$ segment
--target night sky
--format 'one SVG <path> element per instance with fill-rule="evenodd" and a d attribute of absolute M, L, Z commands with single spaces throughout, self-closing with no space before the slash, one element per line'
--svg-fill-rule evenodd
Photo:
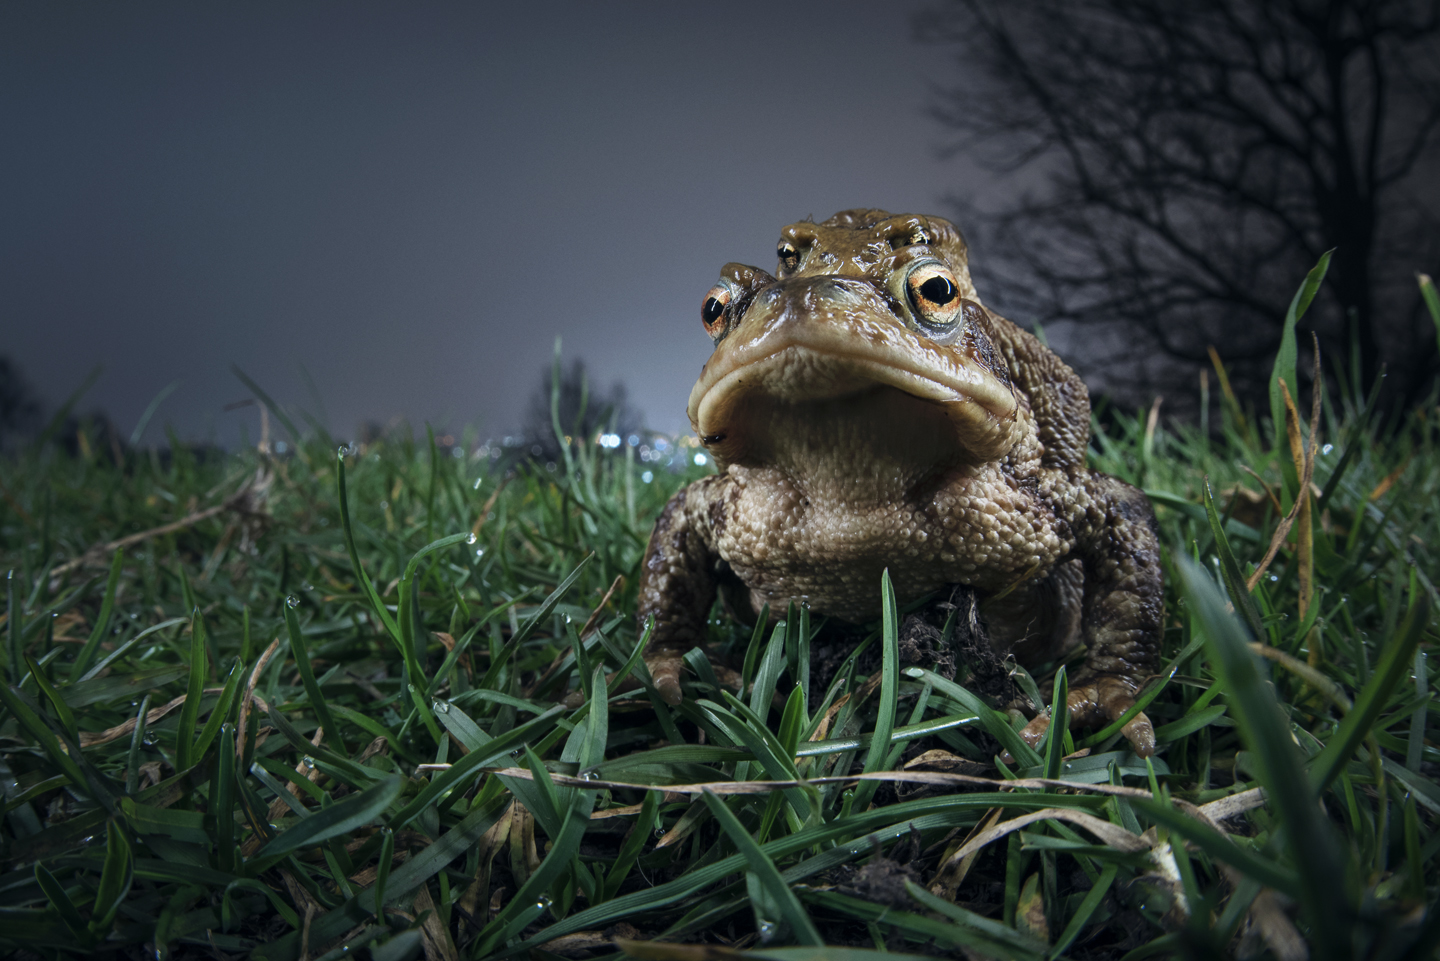
<path fill-rule="evenodd" d="M 729 259 L 773 268 L 775 240 L 784 223 L 859 205 L 944 214 L 946 197 L 1000 189 L 962 158 L 941 158 L 947 134 L 926 112 L 933 88 L 963 79 L 951 51 L 915 42 L 910 16 L 920 3 L 605 4 L 6 4 L 0 8 L 0 342 L 53 409 L 100 363 L 105 373 L 79 407 L 107 411 L 127 437 L 150 400 L 173 379 L 182 381 L 145 433 L 144 444 L 163 443 L 165 422 L 185 438 L 232 444 L 259 424 L 256 409 L 223 410 L 250 394 L 228 370 L 236 363 L 284 405 L 313 412 L 340 438 L 353 437 L 361 421 L 400 418 L 499 436 L 517 424 L 558 337 L 602 385 L 620 378 L 653 428 L 682 430 L 686 395 L 711 347 L 698 319 L 701 298 Z"/>

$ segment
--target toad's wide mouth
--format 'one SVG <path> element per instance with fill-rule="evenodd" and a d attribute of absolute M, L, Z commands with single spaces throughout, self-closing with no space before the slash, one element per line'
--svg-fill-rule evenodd
<path fill-rule="evenodd" d="M 691 393 L 689 411 L 692 427 L 721 462 L 739 463 L 768 458 L 781 448 L 820 441 L 821 436 L 862 449 L 920 443 L 928 451 L 913 453 L 961 463 L 978 463 L 1002 457 L 1015 442 L 1016 400 L 1012 390 L 983 363 L 972 346 L 936 344 L 908 329 L 899 319 L 873 310 L 817 311 L 783 309 L 745 320 L 717 349 Z"/>

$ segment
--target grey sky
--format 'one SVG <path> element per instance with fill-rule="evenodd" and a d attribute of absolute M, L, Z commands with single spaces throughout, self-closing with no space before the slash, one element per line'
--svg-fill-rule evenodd
<path fill-rule="evenodd" d="M 912 41 L 912 3 L 749 4 L 575 3 L 477 4 L 4 4 L 0 22 L 0 342 L 54 407 L 100 362 L 106 373 L 81 406 L 107 410 L 126 434 L 164 384 L 182 379 L 145 437 L 156 443 L 167 420 L 186 438 L 234 442 L 255 411 L 221 411 L 248 393 L 228 370 L 237 363 L 280 401 L 320 412 L 300 372 L 308 369 L 332 431 L 348 438 L 363 419 L 480 425 L 482 437 L 515 425 L 559 334 L 602 383 L 621 378 L 653 427 L 681 430 L 686 394 L 710 347 L 699 321 L 699 302 L 726 260 L 770 266 L 780 226 L 856 205 L 941 213 L 945 195 L 974 192 L 987 181 L 970 165 L 936 156 L 945 134 L 925 113 L 929 85 L 957 80 L 950 52 Z"/>

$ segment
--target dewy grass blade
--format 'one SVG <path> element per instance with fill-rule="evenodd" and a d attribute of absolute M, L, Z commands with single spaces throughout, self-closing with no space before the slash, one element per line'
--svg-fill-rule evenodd
<path fill-rule="evenodd" d="M 880 695 L 875 724 L 863 767 L 863 773 L 875 773 L 882 769 L 889 751 L 898 703 L 899 661 L 899 629 L 893 585 L 887 568 L 882 574 L 881 585 L 882 613 L 882 629 L 881 633 L 882 655 Z M 880 782 L 875 781 L 863 781 L 856 787 L 851 811 L 862 811 L 868 806 Z"/>
<path fill-rule="evenodd" d="M 500 943 L 502 938 L 513 936 L 507 932 L 507 927 L 518 911 L 526 906 L 536 904 L 559 876 L 571 867 L 586 829 L 597 791 L 582 790 L 577 792 L 574 803 L 568 808 L 564 825 L 559 835 L 553 838 L 550 849 L 539 866 L 521 886 L 512 899 L 477 936 L 476 956 L 482 956 Z"/>
<path fill-rule="evenodd" d="M 208 672 L 207 650 L 204 618 L 198 607 L 193 610 L 191 618 L 191 646 L 189 664 L 189 678 L 185 701 L 182 707 L 177 730 L 176 749 L 177 769 L 183 771 L 193 767 L 196 729 L 202 697 L 205 677 Z"/>
<path fill-rule="evenodd" d="M 343 736 L 330 711 L 314 675 L 307 646 L 300 627 L 295 609 L 286 598 L 281 605 L 296 669 L 318 721 L 328 735 L 343 745 Z"/>
<path fill-rule="evenodd" d="M 465 541 L 474 542 L 474 534 L 458 533 L 433 541 L 415 553 L 406 565 L 400 582 L 397 621 L 400 631 L 402 655 L 410 669 L 412 682 L 426 691 L 429 686 L 422 664 L 423 642 L 418 640 L 415 633 L 415 576 L 421 560 L 430 554 L 449 546 Z"/>
<path fill-rule="evenodd" d="M 1244 739 L 1254 753 L 1258 773 L 1286 829 L 1284 839 L 1297 869 L 1301 908 L 1310 924 L 1318 957 L 1341 957 L 1349 941 L 1345 934 L 1352 913 L 1341 878 L 1346 876 L 1341 856 L 1328 822 L 1322 819 L 1290 730 L 1290 723 L 1263 680 L 1239 622 L 1225 611 L 1223 600 L 1205 574 L 1189 558 L 1180 557 L 1178 565 L 1182 589 L 1216 663 Z"/>
<path fill-rule="evenodd" d="M 244 676 L 244 666 L 238 662 L 233 666 L 229 677 L 204 727 L 195 738 L 192 757 L 196 760 L 202 759 L 228 717 L 240 682 Z"/>
<path fill-rule="evenodd" d="M 807 913 L 772 861 L 721 799 L 707 788 L 704 793 L 704 800 L 723 830 L 745 859 L 751 871 L 781 910 L 783 917 L 775 920 L 783 920 L 797 940 L 806 945 L 824 946 L 824 942 Z"/>
<path fill-rule="evenodd" d="M 351 562 L 352 570 L 363 592 L 370 600 L 372 609 L 381 623 L 397 644 L 401 644 L 400 630 L 365 571 L 360 559 L 353 532 L 348 505 L 345 460 L 346 451 L 342 447 L 337 453 L 336 467 L 337 499 L 343 534 Z"/>

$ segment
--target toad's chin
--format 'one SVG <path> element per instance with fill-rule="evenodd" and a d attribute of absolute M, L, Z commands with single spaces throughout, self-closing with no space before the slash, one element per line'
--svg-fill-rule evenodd
<path fill-rule="evenodd" d="M 946 363 L 931 371 L 846 344 L 807 343 L 802 339 L 763 353 L 743 347 L 717 354 L 692 392 L 689 408 L 692 427 L 720 464 L 765 465 L 796 469 L 836 457 L 868 462 L 878 469 L 923 469 L 987 462 L 1003 457 L 1015 443 L 1018 429 L 1014 393 L 978 364 L 955 361 L 956 351 L 946 349 Z"/>

